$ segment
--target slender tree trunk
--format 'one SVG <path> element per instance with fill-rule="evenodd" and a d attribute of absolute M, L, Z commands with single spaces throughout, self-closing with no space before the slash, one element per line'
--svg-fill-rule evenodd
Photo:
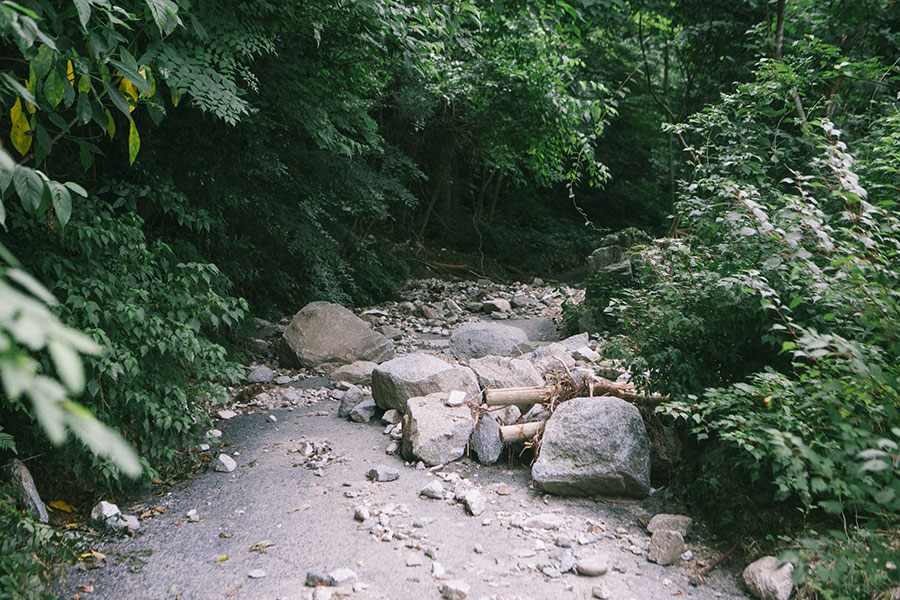
<path fill-rule="evenodd" d="M 501 187 L 503 176 L 502 172 L 497 178 L 495 182 L 491 203 L 488 220 L 488 225 L 492 224 L 495 217 L 497 207 L 498 203 L 499 194 Z"/>

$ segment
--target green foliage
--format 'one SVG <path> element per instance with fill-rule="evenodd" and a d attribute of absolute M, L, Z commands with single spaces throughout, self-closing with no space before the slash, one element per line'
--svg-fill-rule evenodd
<path fill-rule="evenodd" d="M 15 504 L 10 495 L 13 491 L 5 483 L 0 489 L 0 597 L 4 600 L 48 600 L 59 597 L 51 590 L 51 584 L 59 580 L 60 564 L 74 563 L 77 556 L 71 542 L 50 526 L 38 522 L 15 509 Z"/>
<path fill-rule="evenodd" d="M 833 518 L 860 524 L 812 541 L 798 539 L 792 558 L 803 562 L 797 575 L 807 580 L 805 591 L 824 597 L 860 597 L 887 588 L 898 576 L 883 561 L 897 547 L 889 532 L 898 525 L 900 510 L 900 465 L 897 436 L 900 431 L 900 365 L 898 251 L 900 221 L 887 191 L 895 171 L 878 157 L 858 169 L 871 178 L 871 186 L 861 178 L 841 132 L 826 117 L 839 115 L 823 100 L 799 109 L 796 100 L 830 94 L 831 106 L 853 107 L 858 90 L 839 95 L 831 84 L 848 69 L 864 78 L 898 83 L 896 72 L 871 60 L 849 62 L 833 47 L 811 37 L 783 61 L 762 61 L 756 82 L 741 85 L 675 131 L 699 142 L 690 149 L 696 160 L 692 180 L 683 186 L 680 210 L 692 235 L 684 242 L 661 244 L 646 253 L 640 289 L 625 291 L 609 308 L 629 346 L 630 363 L 642 386 L 674 394 L 660 410 L 685 424 L 695 439 L 694 486 L 716 501 L 718 511 L 731 515 L 752 514 L 767 506 L 775 515 L 793 504 L 804 518 Z M 851 129 L 863 156 L 880 156 L 873 148 L 887 149 L 898 127 L 893 96 L 874 86 L 875 102 L 840 116 Z M 857 557 L 856 562 L 836 567 L 841 550 Z M 878 189 L 879 205 L 873 204 L 866 186 Z"/>
<path fill-rule="evenodd" d="M 87 214 L 74 216 L 64 239 L 50 241 L 32 254 L 32 264 L 38 275 L 55 280 L 54 291 L 63 301 L 58 309 L 61 318 L 89 333 L 108 349 L 106 355 L 89 360 L 85 404 L 105 422 L 122 429 L 140 453 L 145 475 L 149 480 L 158 470 L 174 466 L 184 442 L 203 432 L 208 424 L 202 412 L 203 402 L 219 398 L 224 390 L 218 382 L 234 382 L 242 375 L 239 366 L 228 362 L 223 336 L 243 320 L 247 312 L 246 302 L 226 296 L 228 282 L 213 264 L 181 262 L 164 242 L 147 240 L 142 230 L 142 220 L 134 211 L 132 189 L 124 184 L 108 194 L 118 209 L 93 197 L 86 200 Z M 109 486 L 116 486 L 116 472 L 78 448 L 67 448 L 72 471 L 77 477 Z"/>

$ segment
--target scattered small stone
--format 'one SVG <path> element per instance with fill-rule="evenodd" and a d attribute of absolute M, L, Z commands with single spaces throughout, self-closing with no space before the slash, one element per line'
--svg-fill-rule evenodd
<path fill-rule="evenodd" d="M 578 559 L 576 567 L 578 573 L 583 576 L 594 577 L 602 576 L 608 572 L 608 561 L 606 557 L 598 554 L 594 554 Z"/>
<path fill-rule="evenodd" d="M 121 515 L 121 512 L 117 505 L 106 501 L 102 501 L 93 507 L 91 514 L 91 518 L 94 520 L 105 521 L 113 517 Z"/>
<path fill-rule="evenodd" d="M 328 575 L 332 586 L 348 586 L 357 582 L 358 576 L 354 571 L 348 568 L 339 568 L 330 572 Z"/>
<path fill-rule="evenodd" d="M 354 519 L 358 521 L 363 522 L 370 518 L 371 514 L 368 508 L 360 505 L 354 509 Z"/>
<path fill-rule="evenodd" d="M 255 569 L 248 572 L 248 577 L 255 579 L 263 578 L 267 576 L 267 572 L 262 569 Z"/>
<path fill-rule="evenodd" d="M 592 597 L 599 600 L 609 600 L 610 596 L 609 592 L 604 584 L 600 583 L 592 587 Z"/>
<path fill-rule="evenodd" d="M 221 438 L 223 434 L 220 430 L 216 429 L 212 429 L 207 432 L 207 436 L 214 438 Z"/>
<path fill-rule="evenodd" d="M 218 455 L 216 463 L 214 469 L 218 472 L 222 472 L 229 473 L 235 470 L 237 466 L 236 462 L 233 458 L 228 455 L 223 453 Z"/>
<path fill-rule="evenodd" d="M 395 409 L 389 409 L 383 414 L 382 419 L 384 422 L 393 425 L 400 423 L 402 419 L 402 414 Z"/>
<path fill-rule="evenodd" d="M 235 411 L 228 409 L 218 410 L 218 417 L 223 420 L 229 420 L 237 416 L 237 414 Z"/>
<path fill-rule="evenodd" d="M 268 420 L 273 423 L 276 423 L 278 420 L 276 415 L 272 414 L 271 413 L 268 417 Z"/>
<path fill-rule="evenodd" d="M 546 576 L 554 579 L 561 577 L 561 573 L 559 569 L 555 566 L 551 564 L 544 564 L 540 566 L 540 571 Z"/>
<path fill-rule="evenodd" d="M 442 564 L 436 561 L 432 563 L 432 577 L 436 579 L 443 579 L 446 575 L 446 571 Z"/>
<path fill-rule="evenodd" d="M 206 452 L 210 450 L 210 445 L 206 443 L 200 443 L 198 447 L 201 452 Z"/>
<path fill-rule="evenodd" d="M 496 492 L 498 495 L 505 496 L 510 494 L 510 492 L 507 484 L 502 482 L 501 483 L 497 485 Z"/>
<path fill-rule="evenodd" d="M 679 532 L 683 538 L 687 536 L 690 527 L 693 521 L 691 517 L 682 515 L 666 514 L 662 513 L 654 516 L 647 525 L 647 530 L 652 534 L 659 530 L 667 530 Z"/>
<path fill-rule="evenodd" d="M 651 538 L 647 559 L 662 566 L 666 566 L 676 563 L 680 558 L 685 549 L 684 540 L 681 533 L 677 531 L 665 530 L 660 529 L 655 531 Z"/>
<path fill-rule="evenodd" d="M 276 384 L 281 385 L 285 385 L 291 382 L 292 380 L 290 376 L 285 375 L 281 375 L 274 380 Z"/>
<path fill-rule="evenodd" d="M 445 402 L 446 406 L 451 407 L 455 407 L 460 406 L 465 403 L 466 395 L 465 391 L 455 390 L 450 392 L 446 401 Z"/>
<path fill-rule="evenodd" d="M 440 589 L 442 600 L 467 600 L 470 587 L 468 584 L 460 580 L 453 580 L 442 583 Z"/>
<path fill-rule="evenodd" d="M 330 588 L 326 587 L 319 586 L 314 589 L 310 600 L 331 600 L 334 596 L 334 590 Z"/>
<path fill-rule="evenodd" d="M 524 521 L 524 526 L 529 528 L 554 530 L 558 529 L 564 525 L 564 519 L 560 516 L 548 513 L 544 513 L 528 518 Z"/>
<path fill-rule="evenodd" d="M 443 499 L 444 493 L 443 485 L 438 480 L 433 480 L 420 491 L 420 495 L 432 499 Z"/>
<path fill-rule="evenodd" d="M 394 440 L 387 446 L 385 450 L 385 454 L 390 455 L 395 455 L 400 451 L 400 446 L 398 442 Z"/>
<path fill-rule="evenodd" d="M 200 517 L 196 509 L 192 509 L 186 512 L 186 516 L 189 522 L 200 522 Z"/>
<path fill-rule="evenodd" d="M 682 554 L 681 559 L 683 561 L 687 562 L 693 559 L 693 553 L 691 550 L 687 550 Z"/>
<path fill-rule="evenodd" d="M 478 543 L 476 543 L 473 548 L 473 549 L 476 554 L 483 554 L 484 552 L 484 548 L 482 544 Z"/>
<path fill-rule="evenodd" d="M 466 493 L 463 500 L 468 511 L 473 516 L 478 516 L 483 513 L 486 507 L 486 500 L 478 490 L 472 490 Z"/>
<path fill-rule="evenodd" d="M 437 559 L 436 558 L 436 554 L 435 550 L 431 547 L 426 547 L 424 550 L 425 555 L 433 560 Z"/>
<path fill-rule="evenodd" d="M 378 465 L 368 470 L 367 474 L 367 478 L 380 482 L 390 482 L 399 479 L 400 474 L 398 469 L 384 465 Z"/>

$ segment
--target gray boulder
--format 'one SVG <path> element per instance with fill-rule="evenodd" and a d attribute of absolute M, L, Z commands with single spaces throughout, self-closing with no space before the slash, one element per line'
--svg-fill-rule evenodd
<path fill-rule="evenodd" d="M 498 388 L 543 386 L 545 382 L 532 363 L 523 359 L 493 356 L 484 356 L 486 357 L 469 360 L 469 366 L 477 376 L 479 383 L 483 389 Z"/>
<path fill-rule="evenodd" d="M 379 365 L 371 361 L 357 361 L 350 364 L 341 366 L 331 373 L 330 377 L 331 381 L 336 383 L 341 381 L 358 385 L 369 385 L 371 382 L 372 371 Z"/>
<path fill-rule="evenodd" d="M 352 421 L 360 423 L 368 423 L 374 417 L 376 410 L 376 406 L 371 396 L 366 396 L 362 401 L 352 408 L 348 416 Z"/>
<path fill-rule="evenodd" d="M 523 357 L 531 363 L 539 373 L 545 376 L 552 373 L 565 373 L 569 370 L 575 368 L 575 361 L 571 355 L 571 351 L 566 348 L 562 343 L 552 343 L 538 348 Z"/>
<path fill-rule="evenodd" d="M 48 523 L 49 519 L 48 512 L 45 505 L 41 499 L 30 472 L 25 465 L 19 459 L 14 459 L 6 468 L 19 503 L 25 508 L 31 511 L 33 518 L 42 523 Z"/>
<path fill-rule="evenodd" d="M 779 567 L 779 560 L 773 556 L 765 556 L 747 566 L 743 572 L 743 579 L 752 596 L 763 600 L 788 600 L 792 592 L 793 585 L 792 578 L 793 564 L 787 563 Z"/>
<path fill-rule="evenodd" d="M 474 323 L 460 327 L 452 332 L 449 343 L 449 349 L 453 357 L 461 361 L 466 361 L 491 355 L 500 356 L 519 356 L 530 350 L 528 338 L 524 331 L 518 328 L 495 323 Z"/>
<path fill-rule="evenodd" d="M 464 391 L 470 400 L 477 398 L 480 392 L 476 376 L 469 368 L 451 365 L 433 355 L 417 353 L 399 357 L 379 365 L 372 373 L 372 390 L 376 404 L 383 409 L 395 409 L 401 412 L 406 412 L 406 403 L 409 398 L 425 396 L 438 391 L 448 393 L 455 390 Z"/>
<path fill-rule="evenodd" d="M 253 383 L 269 383 L 273 381 L 275 375 L 271 368 L 264 365 L 259 365 L 252 369 L 247 378 L 248 382 Z"/>
<path fill-rule="evenodd" d="M 539 456 L 532 469 L 532 475 L 537 487 L 556 494 L 581 496 L 608 495 L 647 496 L 650 486 L 650 444 L 643 421 L 637 408 L 624 400 L 612 397 L 576 398 L 559 405 L 545 425 Z"/>
<path fill-rule="evenodd" d="M 353 386 L 345 392 L 341 400 L 341 403 L 338 412 L 338 416 L 342 418 L 347 418 L 356 406 L 361 404 L 368 400 L 372 400 L 372 396 L 363 390 L 355 386 Z"/>
<path fill-rule="evenodd" d="M 404 417 L 402 448 L 404 456 L 411 460 L 421 460 L 428 466 L 448 463 L 463 456 L 474 427 L 474 419 L 469 408 L 464 406 L 450 408 L 445 405 L 447 393 L 434 393 L 423 397 L 410 398 L 407 402 L 408 411 Z"/>
<path fill-rule="evenodd" d="M 312 302 L 298 312 L 283 333 L 279 347 L 279 359 L 286 367 L 297 368 L 302 367 L 311 368 L 327 362 L 346 364 L 362 359 L 378 363 L 394 358 L 394 344 L 384 336 L 372 330 L 370 326 L 343 306 L 326 302 Z"/>
<path fill-rule="evenodd" d="M 489 413 L 485 413 L 479 420 L 470 441 L 470 449 L 475 455 L 478 461 L 483 464 L 493 464 L 497 462 L 502 452 L 504 444 L 501 440 L 500 433 L 500 425 L 495 417 Z"/>
<path fill-rule="evenodd" d="M 661 513 L 654 516 L 647 525 L 647 529 L 651 534 L 661 530 L 678 531 L 683 537 L 687 537 L 688 532 L 693 522 L 691 516 Z"/>
<path fill-rule="evenodd" d="M 677 563 L 685 549 L 684 540 L 682 534 L 678 531 L 659 529 L 652 534 L 647 559 L 660 565 L 665 566 Z"/>

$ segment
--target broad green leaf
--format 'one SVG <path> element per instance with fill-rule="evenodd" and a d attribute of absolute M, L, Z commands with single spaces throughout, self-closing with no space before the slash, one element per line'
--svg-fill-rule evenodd
<path fill-rule="evenodd" d="M 50 47 L 43 43 L 38 49 L 36 56 L 31 61 L 31 68 L 33 69 L 36 79 L 41 79 L 50 71 L 54 61 L 54 52 Z"/>
<path fill-rule="evenodd" d="M 141 75 L 136 67 L 132 69 L 132 68 L 122 62 L 110 60 L 110 64 L 116 67 L 123 77 L 130 82 L 136 87 L 147 94 L 152 96 L 152 88 L 145 78 Z"/>
<path fill-rule="evenodd" d="M 41 164 L 49 153 L 51 152 L 52 141 L 46 129 L 38 122 L 36 122 L 34 130 L 35 148 L 35 164 Z"/>
<path fill-rule="evenodd" d="M 129 163 L 133 164 L 140 149 L 140 137 L 136 126 L 133 120 L 130 120 L 130 127 L 128 140 L 129 158 Z"/>
<path fill-rule="evenodd" d="M 105 109 L 105 113 L 107 118 L 107 123 L 106 130 L 111 140 L 114 136 L 116 131 L 116 124 L 114 119 L 111 113 L 108 109 Z"/>
<path fill-rule="evenodd" d="M 48 344 L 48 349 L 52 360 L 60 379 L 72 394 L 78 395 L 83 391 L 84 385 L 84 375 L 82 362 L 79 355 L 68 345 L 52 339 Z"/>
<path fill-rule="evenodd" d="M 64 228 L 70 220 L 72 211 L 71 200 L 71 196 L 69 190 L 63 185 L 55 181 L 49 182 L 51 192 L 52 202 L 56 216 L 59 221 L 60 225 Z"/>
<path fill-rule="evenodd" d="M 159 30 L 161 36 L 168 36 L 177 26 L 182 24 L 180 19 L 177 15 L 178 7 L 176 3 L 170 0 L 146 0 L 149 9 L 153 19 Z"/>
<path fill-rule="evenodd" d="M 40 206 L 43 191 L 44 183 L 34 170 L 23 166 L 18 166 L 15 171 L 13 177 L 13 182 L 17 193 L 27 212 L 34 214 Z"/>
<path fill-rule="evenodd" d="M 79 92 L 85 93 L 89 93 L 92 89 L 90 78 L 86 75 L 82 75 L 79 79 L 77 88 Z"/>
<path fill-rule="evenodd" d="M 74 0 L 75 5 L 78 13 L 79 20 L 82 26 L 82 27 L 86 27 L 91 15 L 91 5 L 89 0 Z"/>
<path fill-rule="evenodd" d="M 17 151 L 23 156 L 27 153 L 31 146 L 32 142 L 31 128 L 27 118 L 23 113 L 21 103 L 21 99 L 17 97 L 16 101 L 10 111 L 10 116 L 12 124 L 10 135 L 10 140 Z"/>
<path fill-rule="evenodd" d="M 88 197 L 88 192 L 80 185 L 74 182 L 66 182 L 64 185 L 71 191 L 80 196 L 86 198 Z"/>
<path fill-rule="evenodd" d="M 83 126 L 89 123 L 93 115 L 93 111 L 88 94 L 79 94 L 77 105 L 77 114 Z"/>
<path fill-rule="evenodd" d="M 112 102 L 118 110 L 120 110 L 125 116 L 130 116 L 131 108 L 128 102 L 119 90 L 115 88 L 108 82 L 104 81 L 103 84 Z"/>
<path fill-rule="evenodd" d="M 52 69 L 44 82 L 43 89 L 45 97 L 52 107 L 56 107 L 63 100 L 64 94 L 64 85 L 63 80 L 59 73 L 56 69 Z"/>

